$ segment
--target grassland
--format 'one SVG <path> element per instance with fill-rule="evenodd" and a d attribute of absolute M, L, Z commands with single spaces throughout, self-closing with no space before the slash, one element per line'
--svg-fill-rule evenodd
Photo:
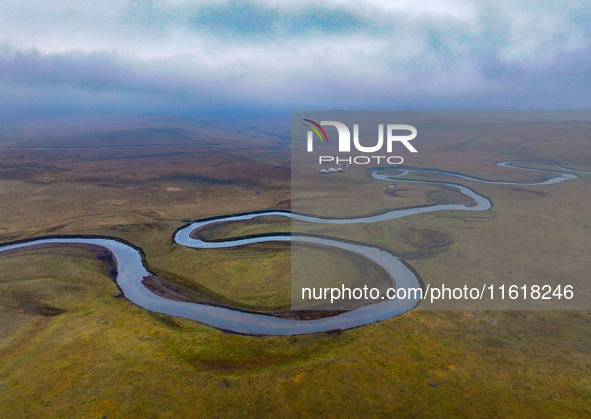
<path fill-rule="evenodd" d="M 177 416 L 306 415 L 369 416 L 435 414 L 474 416 L 518 415 L 527 417 L 576 415 L 583 416 L 588 412 L 589 381 L 588 312 L 413 312 L 400 318 L 338 334 L 279 338 L 275 337 L 255 338 L 224 334 L 195 322 L 147 312 L 119 297 L 117 288 L 89 253 L 48 249 L 11 255 L 1 259 L 3 277 L 19 278 L 19 287 L 2 280 L 3 310 L 2 372 L 0 397 L 4 412 L 11 416 L 54 417 L 75 415 L 87 417 L 124 416 L 173 417 Z M 31 313 L 15 304 L 17 294 L 68 311 L 55 317 Z M 5 289 L 17 290 L 7 298 Z"/>
<path fill-rule="evenodd" d="M 122 298 L 106 267 L 93 252 L 63 248 L 28 251 L 0 257 L 0 417 L 241 416 L 460 416 L 583 417 L 591 414 L 591 317 L 588 311 L 414 311 L 403 316 L 342 333 L 289 337 L 250 337 L 226 334 L 196 322 L 149 312 Z M 280 150 L 229 150 L 176 148 L 161 149 L 77 150 L 46 151 L 0 150 L 0 238 L 1 242 L 49 234 L 100 234 L 121 237 L 144 249 L 151 269 L 180 284 L 203 289 L 234 304 L 275 310 L 285 305 L 288 281 L 284 271 L 288 263 L 286 249 L 277 246 L 216 251 L 186 249 L 170 240 L 175 229 L 189 220 L 246 211 L 288 207 L 290 197 L 289 156 Z M 472 213 L 441 212 L 332 232 L 328 226 L 311 226 L 312 232 L 372 243 L 406 255 L 415 269 L 428 281 L 472 279 L 536 281 L 558 276 L 588 278 L 591 218 L 588 176 L 571 181 L 538 188 L 465 183 L 494 200 L 492 211 Z M 494 136 L 477 139 L 468 147 L 460 145 L 466 137 L 452 132 L 420 153 L 413 165 L 459 171 L 485 178 L 532 181 L 537 174 L 496 167 L 494 161 L 506 158 L 554 159 L 567 166 L 586 168 L 591 150 L 576 132 L 589 133 L 589 125 L 559 126 L 529 127 L 539 139 Z M 425 204 L 454 198 L 451 191 L 428 185 L 405 185 L 397 196 L 388 195 L 387 183 L 371 183 L 364 172 L 347 172 L 348 178 L 333 177 L 334 182 L 351 183 L 376 207 L 385 209 Z M 263 222 L 221 226 L 207 232 L 211 238 L 287 229 L 287 225 Z M 367 207 L 347 196 L 333 196 L 340 204 L 331 216 L 361 215 Z M 326 191 L 311 189 L 308 210 L 319 208 Z M 563 140 L 559 149 L 551 142 L 558 132 Z M 272 140 L 257 133 L 261 147 Z M 58 146 L 65 140 L 56 134 L 51 139 Z"/>

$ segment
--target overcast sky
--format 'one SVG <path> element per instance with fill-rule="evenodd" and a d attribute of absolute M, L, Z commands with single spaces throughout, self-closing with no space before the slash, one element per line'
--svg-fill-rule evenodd
<path fill-rule="evenodd" d="M 56 2 L 21 0 L 1 0 L 0 5 L 0 111 L 5 113 L 64 112 L 151 112 L 189 115 L 210 110 L 250 111 L 276 109 L 363 108 L 590 108 L 591 100 L 591 1 L 441 1 L 429 0 L 393 1 L 325 0 L 321 2 L 276 0 L 203 2 L 179 0 L 122 1 L 118 0 L 63 0 Z"/>

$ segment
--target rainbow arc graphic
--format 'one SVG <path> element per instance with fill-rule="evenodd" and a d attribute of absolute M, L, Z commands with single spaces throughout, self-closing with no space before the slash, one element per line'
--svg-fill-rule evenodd
<path fill-rule="evenodd" d="M 305 126 L 309 128 L 315 132 L 318 136 L 320 140 L 321 143 L 327 143 L 328 139 L 326 133 L 322 127 L 317 123 L 311 120 L 307 119 L 303 119 L 303 121 L 309 122 L 311 124 L 302 124 Z"/>

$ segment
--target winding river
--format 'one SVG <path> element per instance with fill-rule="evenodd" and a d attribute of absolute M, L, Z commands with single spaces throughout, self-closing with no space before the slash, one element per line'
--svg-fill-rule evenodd
<path fill-rule="evenodd" d="M 154 294 L 143 285 L 142 279 L 152 274 L 144 264 L 140 250 L 122 241 L 110 238 L 92 237 L 52 237 L 48 238 L 36 238 L 24 241 L 0 245 L 0 254 L 39 245 L 43 246 L 77 244 L 91 245 L 106 249 L 113 255 L 117 265 L 116 282 L 128 300 L 151 311 L 192 319 L 222 330 L 237 333 L 259 335 L 294 335 L 348 329 L 387 319 L 408 312 L 421 302 L 417 299 L 387 300 L 330 317 L 308 320 L 297 320 L 241 311 L 236 309 L 172 300 Z M 495 184 L 524 185 L 548 185 L 579 177 L 573 173 L 591 174 L 591 172 L 566 168 L 561 166 L 526 162 L 504 161 L 496 165 L 517 169 L 547 173 L 553 177 L 540 182 L 526 183 L 486 180 L 473 177 L 459 173 L 430 169 L 401 168 L 394 175 L 383 169 L 374 169 L 371 173 L 372 178 L 381 181 L 403 183 L 418 183 L 442 185 L 450 187 L 473 200 L 473 205 L 455 204 L 440 204 L 392 210 L 378 214 L 355 218 L 337 219 L 322 218 L 281 211 L 269 211 L 219 217 L 197 221 L 175 232 L 174 240 L 181 245 L 198 249 L 228 248 L 266 242 L 289 241 L 309 243 L 336 248 L 361 255 L 379 266 L 389 275 L 393 286 L 399 289 L 423 287 L 420 279 L 400 258 L 387 251 L 366 245 L 319 237 L 302 235 L 267 235 L 221 241 L 210 242 L 190 237 L 191 232 L 215 223 L 248 220 L 258 217 L 275 215 L 312 223 L 335 224 L 369 223 L 400 218 L 412 215 L 443 210 L 488 211 L 493 205 L 488 198 L 463 185 L 447 182 L 407 179 L 401 179 L 404 175 L 425 173 L 456 177 L 467 181 Z M 535 164 L 546 169 L 539 169 L 520 166 L 516 164 Z"/>

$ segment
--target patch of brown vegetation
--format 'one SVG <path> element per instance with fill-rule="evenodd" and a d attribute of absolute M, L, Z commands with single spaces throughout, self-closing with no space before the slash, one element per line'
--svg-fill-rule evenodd
<path fill-rule="evenodd" d="M 42 244 L 35 244 L 22 248 L 11 249 L 3 252 L 3 255 L 13 254 L 25 250 L 29 251 L 34 250 L 59 247 L 78 248 L 92 252 L 96 254 L 97 259 L 105 263 L 105 273 L 111 277 L 115 281 L 118 273 L 116 261 L 111 252 L 107 249 L 101 246 L 84 243 L 44 243 Z"/>
<path fill-rule="evenodd" d="M 438 204 L 461 204 L 469 207 L 473 207 L 477 204 L 473 199 L 461 193 L 456 189 L 452 187 L 442 185 L 438 190 L 424 194 L 429 198 L 433 200 Z"/>
<path fill-rule="evenodd" d="M 510 189 L 515 192 L 522 193 L 526 193 L 533 194 L 539 197 L 546 197 L 548 193 L 540 191 L 525 188 L 515 187 L 511 187 Z"/>
<path fill-rule="evenodd" d="M 4 291 L 5 302 L 7 301 L 4 308 L 17 311 L 23 311 L 32 315 L 44 317 L 52 317 L 60 315 L 67 312 L 68 310 L 55 307 L 44 303 L 34 296 L 28 293 L 10 291 Z"/>
<path fill-rule="evenodd" d="M 285 200 L 280 201 L 274 206 L 278 208 L 283 208 L 290 209 L 291 207 L 291 199 L 287 199 Z"/>
<path fill-rule="evenodd" d="M 177 301 L 188 302 L 194 302 L 196 301 L 180 293 L 173 290 L 165 285 L 162 279 L 156 275 L 151 274 L 142 278 L 142 284 L 150 291 L 155 294 L 164 298 Z"/>
<path fill-rule="evenodd" d="M 196 358 L 189 360 L 189 363 L 194 367 L 201 370 L 205 370 L 210 372 L 229 373 L 236 373 L 248 371 L 274 364 L 286 362 L 290 359 L 284 355 L 275 355 L 273 356 L 265 356 L 246 359 L 231 360 L 227 359 L 211 360 L 207 360 Z"/>
<path fill-rule="evenodd" d="M 447 233 L 432 229 L 406 228 L 401 234 L 401 236 L 405 242 L 415 248 L 419 252 L 412 253 L 405 255 L 408 258 L 414 258 L 432 256 L 440 253 L 447 247 L 454 243 L 452 239 Z"/>
<path fill-rule="evenodd" d="M 174 329 L 182 329 L 183 327 L 180 323 L 176 321 L 174 316 L 172 316 L 160 313 L 149 311 L 149 315 L 157 321 L 165 325 Z"/>
<path fill-rule="evenodd" d="M 390 188 L 386 190 L 385 189 L 384 193 L 390 196 L 397 197 L 401 197 L 403 196 L 399 195 L 399 192 L 409 191 L 411 189 L 403 188 Z"/>

